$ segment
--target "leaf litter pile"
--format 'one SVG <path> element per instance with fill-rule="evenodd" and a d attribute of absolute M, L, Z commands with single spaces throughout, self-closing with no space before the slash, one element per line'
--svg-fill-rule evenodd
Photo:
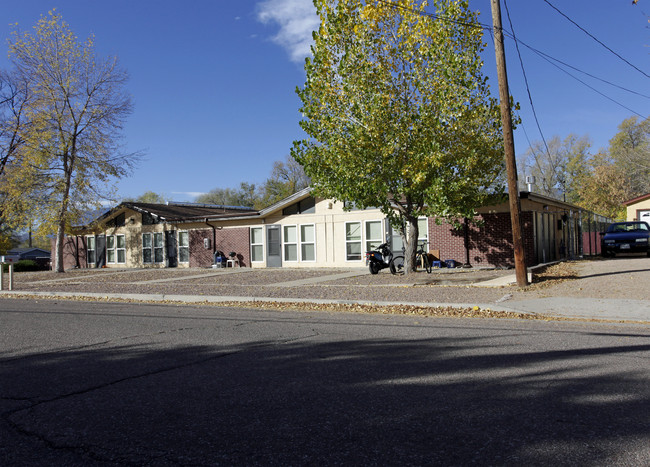
<path fill-rule="evenodd" d="M 146 300 L 111 298 L 107 297 L 69 296 L 45 297 L 26 294 L 16 294 L 5 298 L 41 300 L 54 300 L 61 301 L 65 300 L 97 302 L 124 303 L 154 304 L 184 306 L 204 306 L 264 309 L 278 311 L 314 311 L 398 315 L 405 315 L 427 317 L 468 318 L 490 318 L 540 320 L 556 319 L 540 315 L 494 310 L 477 306 L 471 307 L 437 306 L 396 305 L 386 305 L 367 303 L 325 303 L 257 300 L 249 301 L 211 301 L 187 302 L 172 300 Z"/>
<path fill-rule="evenodd" d="M 538 289 L 551 287 L 567 281 L 574 280 L 579 278 L 577 265 L 577 261 L 565 261 L 546 266 L 537 270 L 536 270 L 533 276 L 533 281 L 529 288 L 530 289 Z"/>

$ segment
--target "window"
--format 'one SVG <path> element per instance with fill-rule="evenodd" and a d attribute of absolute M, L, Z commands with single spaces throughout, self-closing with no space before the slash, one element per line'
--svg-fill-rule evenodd
<path fill-rule="evenodd" d="M 309 197 L 299 202 L 299 212 L 302 214 L 311 213 L 315 213 L 315 198 L 313 197 Z"/>
<path fill-rule="evenodd" d="M 300 228 L 301 256 L 301 261 L 315 261 L 315 228 L 314 224 L 309 224 L 305 225 L 301 225 Z"/>
<path fill-rule="evenodd" d="M 297 230 L 297 226 L 293 225 L 284 226 L 283 238 L 284 250 L 284 261 L 298 261 Z"/>
<path fill-rule="evenodd" d="M 387 225 L 388 236 L 390 240 L 390 245 L 391 249 L 395 255 L 404 253 L 404 247 L 402 239 L 398 231 L 388 224 Z M 418 249 L 420 245 L 424 244 L 425 251 L 429 251 L 428 232 L 428 218 L 424 217 L 422 218 L 418 218 L 418 239 L 416 249 Z"/>
<path fill-rule="evenodd" d="M 116 236 L 116 240 L 117 250 L 116 248 L 117 256 L 117 263 L 124 264 L 125 262 L 125 252 L 126 254 L 125 245 L 125 235 L 118 235 Z"/>
<path fill-rule="evenodd" d="M 122 213 L 109 220 L 105 223 L 107 227 L 117 227 L 124 226 L 125 224 L 125 213 Z"/>
<path fill-rule="evenodd" d="M 361 222 L 347 222 L 345 225 L 346 247 L 346 261 L 357 261 L 362 259 L 361 252 Z"/>
<path fill-rule="evenodd" d="M 163 240 L 163 234 L 158 232 L 159 233 L 143 233 L 143 262 L 147 264 L 156 263 L 164 263 Z"/>
<path fill-rule="evenodd" d="M 264 260 L 263 251 L 263 227 L 253 227 L 250 231 L 251 255 L 251 262 L 261 262 Z"/>
<path fill-rule="evenodd" d="M 159 232 L 153 234 L 154 238 L 153 237 L 154 263 L 164 263 L 163 242 L 163 234 Z"/>
<path fill-rule="evenodd" d="M 107 259 L 107 263 L 115 263 L 115 237 L 111 235 L 110 235 L 106 237 Z"/>
<path fill-rule="evenodd" d="M 154 225 L 160 223 L 160 221 L 158 217 L 154 215 L 147 212 L 143 212 L 142 215 L 142 224 L 145 225 Z"/>
<path fill-rule="evenodd" d="M 144 233 L 142 237 L 143 239 L 143 247 L 142 251 L 143 255 L 143 261 L 146 265 L 152 263 L 152 235 L 149 233 Z"/>
<path fill-rule="evenodd" d="M 106 238 L 106 243 L 107 263 L 112 264 L 118 263 L 125 264 L 125 235 L 108 235 Z"/>
<path fill-rule="evenodd" d="M 308 197 L 285 208 L 282 210 L 283 215 L 315 213 L 315 197 Z"/>
<path fill-rule="evenodd" d="M 418 218 L 418 242 L 417 249 L 420 245 L 424 244 L 424 251 L 429 251 L 428 236 L 428 218 Z"/>
<path fill-rule="evenodd" d="M 91 265 L 95 265 L 96 263 L 95 240 L 95 236 L 90 236 L 92 237 L 86 237 L 87 241 L 87 264 Z"/>
<path fill-rule="evenodd" d="M 382 229 L 381 220 L 375 221 L 366 221 L 365 226 L 365 238 L 366 252 L 374 249 L 383 243 Z"/>
<path fill-rule="evenodd" d="M 178 233 L 178 246 L 179 262 L 184 263 L 189 263 L 189 235 L 187 231 L 182 231 Z"/>

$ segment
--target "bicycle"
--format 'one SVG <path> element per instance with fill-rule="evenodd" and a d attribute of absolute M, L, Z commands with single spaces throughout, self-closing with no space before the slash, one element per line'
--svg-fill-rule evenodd
<path fill-rule="evenodd" d="M 432 264 L 429 258 L 428 253 L 424 250 L 425 246 L 425 243 L 421 243 L 416 253 L 416 260 L 415 264 L 416 266 L 416 271 L 418 268 L 426 270 L 427 274 L 432 272 Z"/>

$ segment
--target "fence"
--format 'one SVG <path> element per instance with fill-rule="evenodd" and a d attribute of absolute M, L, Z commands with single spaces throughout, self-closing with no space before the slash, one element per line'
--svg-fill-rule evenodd
<path fill-rule="evenodd" d="M 589 211 L 580 211 L 579 227 L 581 232 L 581 251 L 583 256 L 590 256 L 599 255 L 601 252 L 600 237 L 599 233 L 605 231 L 608 225 L 612 223 L 612 220 L 608 218 Z"/>

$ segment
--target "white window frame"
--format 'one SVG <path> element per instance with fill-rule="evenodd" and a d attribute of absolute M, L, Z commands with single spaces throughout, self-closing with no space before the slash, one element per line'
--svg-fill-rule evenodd
<path fill-rule="evenodd" d="M 257 227 L 250 227 L 250 253 L 251 263 L 255 262 L 256 263 L 260 263 L 264 262 L 265 255 L 264 236 L 264 230 L 262 226 Z M 256 257 L 253 253 L 254 247 L 261 247 L 261 259 L 253 259 Z M 256 230 L 260 230 L 260 242 L 255 243 L 253 242 L 254 238 L 253 231 Z"/>
<path fill-rule="evenodd" d="M 165 262 L 164 241 L 164 237 L 162 232 L 148 232 L 142 234 L 142 254 L 143 264 L 162 264 Z M 144 250 L 150 250 L 151 256 L 151 261 L 145 261 L 144 254 Z M 144 247 L 144 240 L 145 236 L 149 236 L 151 240 L 150 247 Z M 162 254 L 162 258 L 161 261 L 156 261 L 156 250 L 160 250 Z M 161 243 L 161 247 L 156 247 L 155 244 L 156 236 L 159 236 Z"/>
<path fill-rule="evenodd" d="M 152 233 L 142 233 L 142 258 L 143 264 L 154 264 L 153 249 L 153 237 Z M 145 260 L 145 250 L 149 250 L 150 252 L 150 261 Z M 145 237 L 147 237 L 151 240 L 149 242 L 150 246 L 149 247 L 145 247 Z"/>
<path fill-rule="evenodd" d="M 299 262 L 300 258 L 299 245 L 299 229 L 297 224 L 284 224 L 282 227 L 282 257 L 284 262 L 295 263 Z M 295 228 L 295 241 L 289 242 L 287 240 L 286 229 L 289 228 Z M 295 246 L 295 259 L 287 259 L 287 246 Z"/>
<path fill-rule="evenodd" d="M 375 219 L 373 220 L 368 220 L 364 221 L 364 229 L 362 233 L 363 237 L 363 245 L 365 245 L 365 251 L 370 251 L 374 249 L 378 246 L 384 243 L 385 234 L 384 233 L 384 222 L 380 219 Z M 368 224 L 374 224 L 378 222 L 380 229 L 380 236 L 377 238 L 368 238 Z"/>
<path fill-rule="evenodd" d="M 359 262 L 364 260 L 364 257 L 362 249 L 363 243 L 363 222 L 359 221 L 348 221 L 344 223 L 345 249 L 345 262 Z M 357 224 L 359 229 L 360 235 L 360 239 L 348 240 L 348 225 Z M 359 259 L 350 259 L 348 252 L 348 245 L 352 244 L 357 243 L 359 244 Z"/>
<path fill-rule="evenodd" d="M 165 240 L 164 236 L 162 232 L 153 232 L 152 245 L 152 252 L 153 254 L 152 259 L 154 264 L 164 264 L 165 260 Z M 161 254 L 161 260 L 156 262 L 156 250 L 160 250 Z M 160 246 L 156 247 L 156 237 L 160 238 Z"/>
<path fill-rule="evenodd" d="M 178 244 L 178 262 L 181 263 L 186 264 L 190 262 L 190 246 L 189 231 L 178 231 L 177 246 Z M 182 249 L 187 251 L 187 260 L 185 261 L 180 260 L 182 259 L 181 251 Z M 182 245 L 181 240 L 181 235 L 185 235 L 187 243 L 186 245 Z"/>
<path fill-rule="evenodd" d="M 126 240 L 124 234 L 115 235 L 115 259 L 117 264 L 126 264 Z M 120 242 L 119 239 L 121 238 L 123 241 L 123 246 L 121 247 L 119 246 Z M 122 260 L 120 260 L 120 252 L 123 253 Z"/>
<path fill-rule="evenodd" d="M 422 229 L 418 228 L 418 237 L 416 249 L 418 249 L 422 243 L 426 243 L 425 244 L 424 252 L 428 252 L 430 247 L 428 235 L 428 217 L 418 217 L 418 225 L 421 221 L 425 221 L 426 227 L 422 233 Z"/>
<path fill-rule="evenodd" d="M 86 263 L 89 265 L 96 265 L 97 256 L 96 255 L 96 237 L 94 236 L 86 236 Z M 90 252 L 92 252 L 93 260 L 91 263 L 90 259 Z M 92 239 L 93 248 L 90 248 L 90 245 Z"/>
<path fill-rule="evenodd" d="M 106 264 L 116 264 L 116 239 L 114 235 L 106 235 Z M 113 245 L 110 247 L 111 240 Z M 112 260 L 110 259 L 112 255 Z"/>
<path fill-rule="evenodd" d="M 142 234 L 142 263 L 145 264 L 153 264 L 153 235 L 151 232 L 147 232 Z M 149 250 L 149 256 L 150 260 L 148 261 L 145 259 L 144 254 L 145 250 Z M 145 237 L 149 238 L 149 246 L 144 246 L 144 241 Z"/>
<path fill-rule="evenodd" d="M 299 231 L 299 256 L 301 262 L 316 262 L 317 258 L 316 249 L 316 227 L 314 223 L 310 223 L 308 224 L 300 224 L 298 229 Z M 313 245 L 313 259 L 305 259 L 303 256 L 303 245 Z M 303 237 L 303 227 L 311 227 L 313 230 L 313 240 L 307 242 Z"/>

